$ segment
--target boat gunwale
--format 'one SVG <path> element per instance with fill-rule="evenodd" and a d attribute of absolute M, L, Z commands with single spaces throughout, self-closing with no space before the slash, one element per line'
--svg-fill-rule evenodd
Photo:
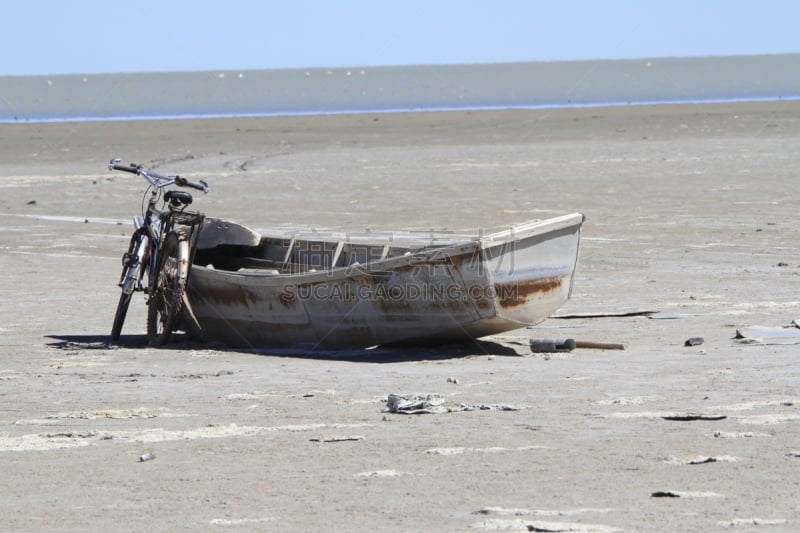
<path fill-rule="evenodd" d="M 420 264 L 435 261 L 437 256 L 456 256 L 504 246 L 510 243 L 576 226 L 580 227 L 586 218 L 582 213 L 574 213 L 553 218 L 533 221 L 511 226 L 507 229 L 467 241 L 457 243 L 431 246 L 409 251 L 402 255 L 380 259 L 364 263 L 357 263 L 312 271 L 281 273 L 267 270 L 249 269 L 234 271 L 210 268 L 196 264 L 192 266 L 192 270 L 198 270 L 209 275 L 229 278 L 233 283 L 248 280 L 261 283 L 272 280 L 287 282 L 314 283 L 324 281 L 330 281 L 334 278 L 345 278 L 402 268 L 411 264 Z M 261 240 L 272 238 L 264 235 Z M 340 241 L 332 240 L 327 242 L 335 243 Z"/>

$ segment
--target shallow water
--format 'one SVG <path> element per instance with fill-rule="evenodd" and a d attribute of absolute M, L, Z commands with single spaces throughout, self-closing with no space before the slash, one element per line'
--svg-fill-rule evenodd
<path fill-rule="evenodd" d="M 800 98 L 800 54 L 779 55 L 544 62 L 462 65 L 291 69 L 234 71 L 178 72 L 12 77 L 0 77 L 0 122 L 171 118 L 316 114 L 460 109 L 497 109 L 683 102 L 751 101 Z"/>

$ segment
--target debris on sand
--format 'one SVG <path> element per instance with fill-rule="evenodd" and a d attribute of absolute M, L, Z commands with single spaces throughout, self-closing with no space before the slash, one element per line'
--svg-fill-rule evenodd
<path fill-rule="evenodd" d="M 329 436 L 317 437 L 309 439 L 311 442 L 328 443 L 332 443 L 352 441 L 357 441 L 364 440 L 365 436 L 361 435 L 351 436 L 343 436 L 331 435 Z"/>
<path fill-rule="evenodd" d="M 537 353 L 568 352 L 574 350 L 576 346 L 575 340 L 568 338 L 562 339 L 530 339 L 530 348 L 532 352 Z"/>
<path fill-rule="evenodd" d="M 611 318 L 624 317 L 647 316 L 659 313 L 657 310 L 633 310 L 631 311 L 624 311 L 616 312 L 612 311 L 608 312 L 582 313 L 574 313 L 551 315 L 550 318 L 555 319 L 575 319 L 598 318 Z"/>
<path fill-rule="evenodd" d="M 582 341 L 576 341 L 576 348 L 596 349 L 605 350 L 625 350 L 627 346 L 623 343 L 608 343 L 604 342 Z"/>
<path fill-rule="evenodd" d="M 437 414 L 464 411 L 485 410 L 514 411 L 519 410 L 519 408 L 511 405 L 503 404 L 468 404 L 453 402 L 447 402 L 442 395 L 434 394 L 419 394 L 407 395 L 389 394 L 387 401 L 387 408 L 388 412 L 398 414 Z"/>
<path fill-rule="evenodd" d="M 673 457 L 665 460 L 666 463 L 680 465 L 701 465 L 720 462 L 736 462 L 740 459 L 737 457 L 726 455 L 720 455 L 718 456 L 699 456 L 680 458 Z"/>
<path fill-rule="evenodd" d="M 472 513 L 474 515 L 481 515 L 485 517 L 482 521 L 473 525 L 473 529 L 492 531 L 521 531 L 554 532 L 603 533 L 622 531 L 618 528 L 606 525 L 581 522 L 556 522 L 530 518 L 577 516 L 586 514 L 609 513 L 614 509 L 595 509 L 591 508 L 554 510 L 536 510 L 516 508 L 486 507 Z"/>
<path fill-rule="evenodd" d="M 665 420 L 676 421 L 715 421 L 727 419 L 727 415 L 715 415 L 693 414 L 675 414 L 673 415 L 668 415 L 661 417 Z"/>
<path fill-rule="evenodd" d="M 668 490 L 666 491 L 656 491 L 651 494 L 651 497 L 656 498 L 713 498 L 722 497 L 722 494 L 711 492 L 687 491 L 678 491 Z"/>
<path fill-rule="evenodd" d="M 796 344 L 800 343 L 800 328 L 794 320 L 790 326 L 780 327 L 754 326 L 743 327 L 736 330 L 735 338 L 738 343 L 743 344 Z"/>
<path fill-rule="evenodd" d="M 568 338 L 564 339 L 530 339 L 530 348 L 533 353 L 570 352 L 577 348 L 607 350 L 626 350 L 626 345 L 622 343 L 612 343 L 589 341 L 583 341 Z"/>

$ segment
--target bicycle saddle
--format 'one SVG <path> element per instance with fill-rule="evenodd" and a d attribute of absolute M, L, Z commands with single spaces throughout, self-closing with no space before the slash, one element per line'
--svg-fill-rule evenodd
<path fill-rule="evenodd" d="M 170 190 L 165 193 L 164 199 L 171 205 L 178 207 L 182 205 L 190 205 L 193 200 L 192 196 L 189 192 L 174 190 Z"/>

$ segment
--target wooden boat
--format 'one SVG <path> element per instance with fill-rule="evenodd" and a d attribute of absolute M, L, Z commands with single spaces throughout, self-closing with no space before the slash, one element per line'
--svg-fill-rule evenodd
<path fill-rule="evenodd" d="M 434 343 L 461 342 L 542 322 L 569 298 L 577 261 L 583 214 L 577 213 L 546 220 L 529 221 L 489 235 L 465 236 L 411 233 L 341 235 L 301 232 L 264 236 L 235 222 L 208 218 L 202 229 L 184 300 L 184 329 L 207 340 L 221 341 L 233 346 L 252 348 L 311 345 L 328 348 L 361 347 L 399 343 Z"/>

